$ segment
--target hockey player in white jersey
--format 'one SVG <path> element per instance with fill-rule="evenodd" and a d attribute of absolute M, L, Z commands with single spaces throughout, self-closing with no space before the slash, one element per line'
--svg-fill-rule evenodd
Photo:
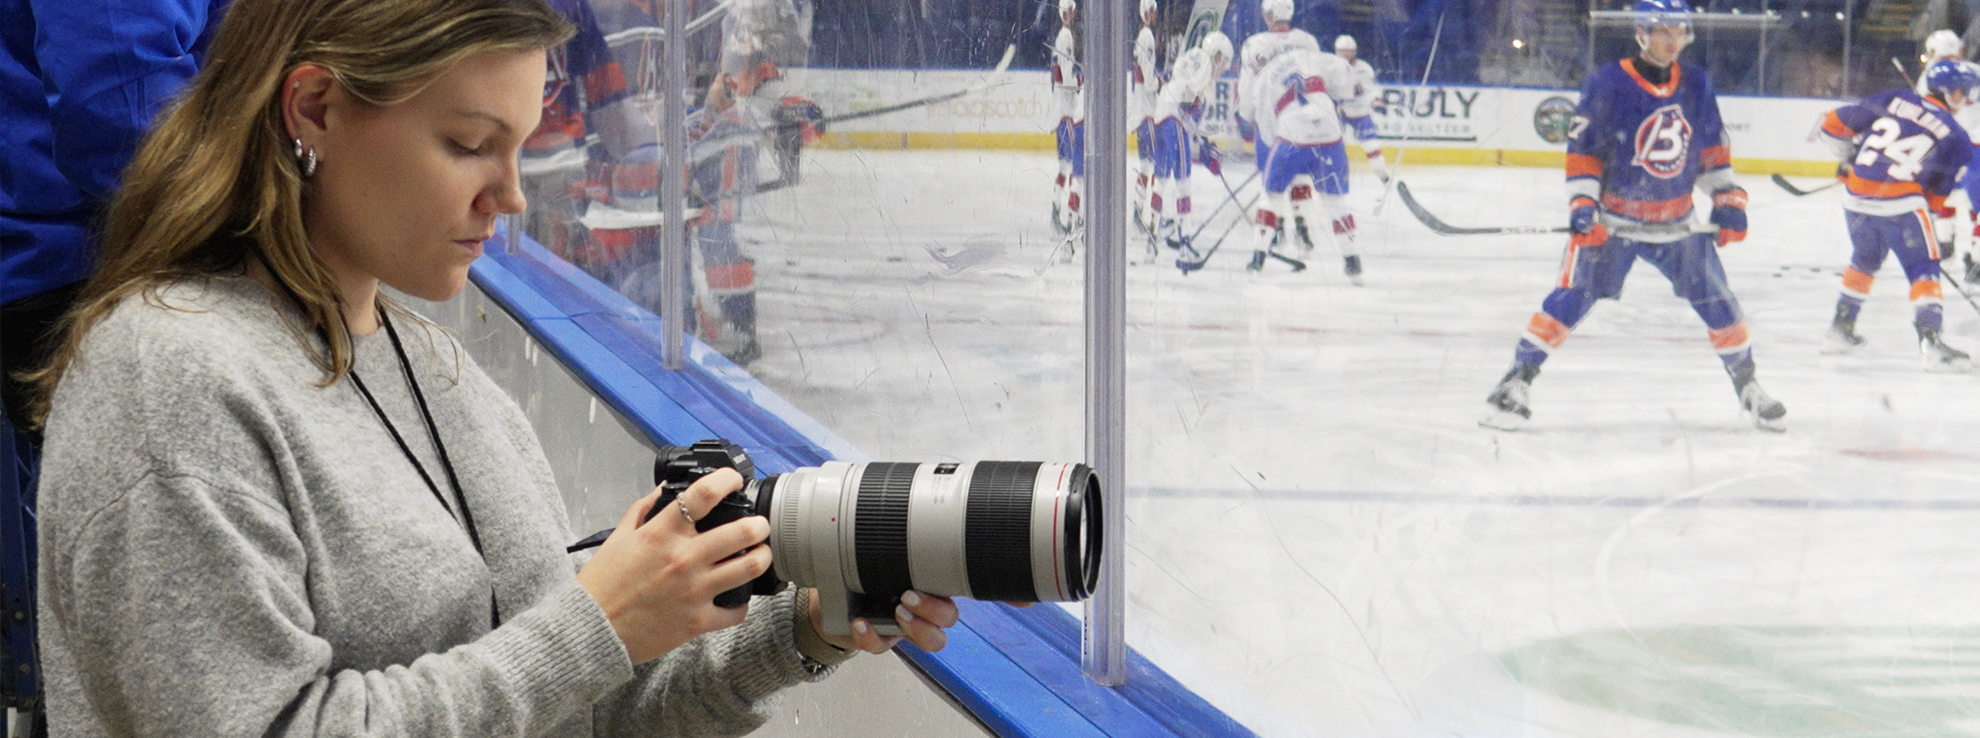
<path fill-rule="evenodd" d="M 1924 69 L 1930 69 L 1933 64 L 1944 59 L 1964 60 L 1964 45 L 1960 37 L 1954 30 L 1942 29 L 1933 32 L 1924 40 Z M 1927 86 L 1926 74 L 1920 73 L 1913 89 L 1921 96 L 1929 96 L 1932 92 Z"/>
<path fill-rule="evenodd" d="M 1135 211 L 1136 221 L 1144 230 L 1155 233 L 1158 223 L 1156 214 L 1150 206 L 1151 184 L 1155 169 L 1154 138 L 1154 114 L 1161 83 L 1156 61 L 1157 41 L 1154 29 L 1158 16 L 1157 0 L 1140 0 L 1140 15 L 1144 23 L 1137 35 L 1133 50 L 1130 99 L 1134 106 L 1133 114 L 1138 122 L 1135 129 L 1137 158 Z"/>
<path fill-rule="evenodd" d="M 1154 179 L 1149 206 L 1158 223 L 1156 234 L 1172 248 L 1184 249 L 1189 245 L 1181 227 L 1192 209 L 1189 181 L 1192 161 L 1200 156 L 1213 175 L 1221 176 L 1221 164 L 1214 147 L 1207 142 L 1197 145 L 1202 136 L 1199 124 L 1212 83 L 1231 64 L 1233 53 L 1231 43 L 1222 33 L 1213 31 L 1206 35 L 1199 46 L 1183 53 L 1172 66 L 1172 75 L 1162 88 L 1155 107 L 1154 142 Z"/>
<path fill-rule="evenodd" d="M 1358 58 L 1358 44 L 1351 35 L 1338 35 L 1334 42 L 1334 53 L 1347 63 L 1360 90 L 1360 97 L 1368 101 L 1367 107 L 1359 117 L 1345 116 L 1345 120 L 1363 150 L 1370 166 L 1380 180 L 1385 183 L 1389 180 L 1389 171 L 1382 153 L 1379 133 L 1372 117 L 1373 109 L 1372 101 L 1379 98 L 1380 94 L 1375 71 L 1367 61 Z"/>
<path fill-rule="evenodd" d="M 1280 245 L 1285 231 L 1280 224 L 1288 218 L 1324 224 L 1344 257 L 1344 272 L 1356 286 L 1361 283 L 1361 268 L 1353 218 L 1346 206 L 1348 168 L 1339 108 L 1329 93 L 1330 77 L 1343 76 L 1339 58 L 1318 50 L 1288 50 L 1260 69 L 1254 82 L 1252 110 L 1262 124 L 1269 119 L 1276 141 L 1271 151 L 1264 177 L 1266 193 L 1255 215 L 1256 246 L 1248 269 L 1261 270 L 1269 254 Z M 1312 247 L 1308 239 L 1303 248 Z"/>
<path fill-rule="evenodd" d="M 1252 86 L 1263 66 L 1290 50 L 1320 51 L 1319 43 L 1311 34 L 1290 25 L 1295 9 L 1293 0 L 1260 0 L 1261 14 L 1269 29 L 1248 37 L 1241 47 L 1239 58 L 1242 64 L 1238 86 L 1238 114 L 1240 126 L 1255 131 L 1253 143 L 1258 170 L 1262 172 L 1267 169 L 1267 158 L 1276 142 L 1272 134 L 1269 108 L 1262 114 L 1247 112 L 1247 103 L 1262 96 L 1253 93 Z"/>
<path fill-rule="evenodd" d="M 1060 117 L 1056 132 L 1058 171 L 1055 181 L 1052 214 L 1055 227 L 1062 233 L 1071 233 L 1081 225 L 1080 203 L 1083 186 L 1083 127 L 1084 123 L 1083 78 L 1078 62 L 1075 23 L 1077 16 L 1077 0 L 1059 0 L 1058 4 L 1062 26 L 1055 39 L 1050 72 L 1054 103 Z"/>

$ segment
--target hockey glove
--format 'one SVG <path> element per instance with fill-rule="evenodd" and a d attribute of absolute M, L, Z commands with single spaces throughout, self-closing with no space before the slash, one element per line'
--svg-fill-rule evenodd
<path fill-rule="evenodd" d="M 1221 150 L 1212 142 L 1206 139 L 1201 141 L 1198 151 L 1201 162 L 1213 175 L 1221 176 Z"/>
<path fill-rule="evenodd" d="M 1735 186 L 1714 193 L 1710 222 L 1720 227 L 1715 242 L 1720 247 L 1741 241 L 1745 238 L 1748 222 L 1745 210 L 1747 205 L 1747 193 L 1741 188 Z"/>
<path fill-rule="evenodd" d="M 1597 222 L 1597 211 L 1596 202 L 1592 199 L 1584 196 L 1574 198 L 1571 202 L 1570 227 L 1571 233 L 1570 244 L 1576 247 L 1601 246 L 1608 240 L 1608 231 L 1605 225 Z"/>
<path fill-rule="evenodd" d="M 1599 225 L 1596 220 L 1597 214 L 1597 202 L 1591 198 L 1583 196 L 1573 198 L 1570 203 L 1571 212 L 1569 225 L 1572 232 L 1576 234 L 1587 234 L 1593 231 L 1595 227 Z"/>

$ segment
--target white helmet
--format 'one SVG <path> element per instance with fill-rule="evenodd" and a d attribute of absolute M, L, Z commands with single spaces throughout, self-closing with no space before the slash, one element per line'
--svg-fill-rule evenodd
<path fill-rule="evenodd" d="M 1924 45 L 1928 56 L 1933 59 L 1941 59 L 1962 56 L 1963 44 L 1958 34 L 1950 29 L 1943 29 L 1934 32 L 1925 39 Z"/>
<path fill-rule="evenodd" d="M 1336 37 L 1334 44 L 1334 50 L 1337 52 L 1344 50 L 1358 50 L 1358 45 L 1354 38 L 1349 35 L 1343 34 Z"/>
<path fill-rule="evenodd" d="M 1185 92 L 1181 99 L 1186 101 L 1191 100 L 1205 91 L 1220 70 L 1212 70 L 1209 55 L 1202 47 L 1188 49 L 1180 56 L 1172 67 L 1170 79 L 1166 86 Z"/>
<path fill-rule="evenodd" d="M 1157 12 L 1158 8 L 1157 0 L 1140 0 L 1139 7 L 1139 13 L 1142 18 L 1151 13 Z"/>
<path fill-rule="evenodd" d="M 1210 57 L 1224 60 L 1222 67 L 1212 69 L 1213 77 L 1222 74 L 1235 57 L 1234 47 L 1230 39 L 1219 31 L 1211 31 L 1199 42 L 1199 48 L 1203 49 Z"/>
<path fill-rule="evenodd" d="M 1268 26 L 1283 22 L 1290 22 L 1294 14 L 1295 9 L 1293 0 L 1261 0 L 1260 7 L 1262 16 Z"/>
<path fill-rule="evenodd" d="M 1059 0 L 1058 5 L 1058 12 L 1062 17 L 1068 14 L 1075 12 L 1077 8 L 1077 0 Z"/>

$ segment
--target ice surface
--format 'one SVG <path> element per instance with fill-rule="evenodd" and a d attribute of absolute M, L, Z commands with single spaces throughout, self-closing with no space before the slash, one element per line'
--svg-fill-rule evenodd
<path fill-rule="evenodd" d="M 1394 200 L 1376 215 L 1377 182 L 1357 174 L 1353 202 L 1367 264 L 1366 287 L 1349 287 L 1334 251 L 1322 243 L 1306 273 L 1245 273 L 1250 228 L 1239 227 L 1201 273 L 1180 275 L 1169 253 L 1129 271 L 1129 644 L 1247 726 L 1269 736 L 1980 736 L 1980 447 L 1980 377 L 1921 372 L 1900 270 L 1889 263 L 1858 325 L 1871 344 L 1854 358 L 1818 354 L 1849 248 L 1834 191 L 1796 199 L 1758 175 L 1739 178 L 1752 196 L 1750 240 L 1720 251 L 1750 326 L 1761 382 L 1789 408 L 1786 434 L 1759 432 L 1743 419 L 1702 324 L 1649 265 L 1638 265 L 1621 301 L 1601 303 L 1535 382 L 1531 426 L 1511 434 L 1475 425 L 1525 323 L 1557 277 L 1564 236 L 1434 236 Z M 1081 264 L 1047 262 L 1057 240 L 1047 219 L 1053 160 L 1048 153 L 819 151 L 807 153 L 802 184 L 753 199 L 742 235 L 757 260 L 764 357 L 750 368 L 757 377 L 877 459 L 1083 457 Z M 1425 205 L 1456 225 L 1553 225 L 1565 219 L 1558 169 L 1417 167 L 1405 155 L 1399 171 Z M 1980 349 L 1980 314 L 1947 289 L 1947 337 L 1957 348 Z M 1199 215 L 1222 200 L 1221 186 L 1200 170 L 1194 184 Z M 1226 208 L 1204 233 L 1203 249 L 1234 215 Z"/>

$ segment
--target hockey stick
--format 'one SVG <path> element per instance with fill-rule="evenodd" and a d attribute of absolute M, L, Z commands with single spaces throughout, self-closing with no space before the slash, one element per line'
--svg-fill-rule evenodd
<path fill-rule="evenodd" d="M 1246 221 L 1244 213 L 1264 195 L 1260 193 L 1241 205 L 1239 215 L 1224 230 L 1213 244 L 1194 261 L 1190 261 L 1180 255 L 1176 261 L 1176 267 L 1185 275 L 1202 268 L 1217 251 L 1233 230 Z M 1210 221 L 1206 220 L 1203 226 L 1199 226 L 1198 233 L 1208 226 Z M 1231 190 L 1233 202 L 1236 197 L 1235 190 Z M 1250 182 L 1252 178 L 1248 178 L 1239 188 Z M 1254 172 L 1253 179 L 1258 175 Z"/>
<path fill-rule="evenodd" d="M 1378 200 L 1373 211 L 1376 216 L 1380 216 L 1386 204 L 1392 183 L 1398 188 L 1402 185 L 1399 176 L 1399 169 L 1407 149 L 1400 144 L 1406 144 L 1412 133 L 1409 127 L 1405 123 L 1404 136 L 1399 141 L 1395 164 L 1390 169 L 1390 179 L 1383 183 L 1383 194 Z M 1433 42 L 1427 58 L 1423 75 L 1418 87 L 1425 86 L 1430 75 L 1439 46 L 1445 14 L 1440 12 L 1439 20 L 1433 35 Z"/>
<path fill-rule="evenodd" d="M 1940 276 L 1953 286 L 1953 287 L 1976 311 L 1980 311 L 1980 302 L 1976 302 L 1972 295 L 1949 273 L 1942 269 Z"/>
<path fill-rule="evenodd" d="M 1797 187 L 1787 180 L 1783 175 L 1776 173 L 1771 176 L 1771 180 L 1777 185 L 1783 189 L 1798 197 L 1810 195 L 1830 189 L 1839 185 L 1840 180 L 1805 190 Z"/>
<path fill-rule="evenodd" d="M 1209 227 L 1219 213 L 1226 207 L 1238 199 L 1237 191 L 1242 189 L 1258 178 L 1261 173 L 1255 171 L 1233 188 L 1224 180 L 1224 185 L 1227 191 L 1227 197 L 1208 213 L 1199 227 L 1181 242 L 1186 244 L 1193 243 L 1198 236 Z M 1152 232 L 1147 232 L 1150 238 L 1151 248 L 1154 242 L 1159 236 Z M 1242 210 L 1249 205 L 1240 205 L 1239 221 L 1243 221 L 1244 216 Z M 1220 172 L 1217 176 L 1222 180 L 1222 176 Z"/>
<path fill-rule="evenodd" d="M 1491 227 L 1460 227 L 1449 225 L 1424 209 L 1414 198 L 1405 183 L 1398 182 L 1398 192 L 1404 203 L 1419 220 L 1432 230 L 1442 235 L 1490 235 L 1571 233 L 1572 229 L 1568 227 L 1524 226 Z M 1694 235 L 1716 235 L 1719 229 L 1715 226 L 1692 223 L 1689 227 L 1689 232 Z"/>
<path fill-rule="evenodd" d="M 1189 237 L 1185 242 L 1193 242 L 1197 236 L 1207 229 L 1211 222 L 1224 208 L 1238 199 L 1237 191 L 1241 190 L 1259 177 L 1260 172 L 1255 172 L 1242 181 L 1234 188 L 1230 186 L 1220 173 L 1216 176 L 1223 182 L 1228 194 L 1227 198 L 1223 201 L 1206 216 L 1204 221 Z M 1240 207 L 1239 221 L 1243 220 L 1242 210 L 1249 207 L 1249 203 Z"/>
<path fill-rule="evenodd" d="M 1012 44 L 1007 46 L 1001 60 L 986 80 L 978 84 L 959 91 L 912 100 L 879 108 L 848 113 L 823 118 L 816 123 L 822 125 L 882 115 L 949 101 L 983 91 L 1000 83 L 1014 57 L 1016 45 Z M 785 127 L 797 127 L 798 123 L 789 123 Z"/>
<path fill-rule="evenodd" d="M 1179 256 L 1176 261 L 1176 266 L 1185 275 L 1202 268 L 1217 251 L 1235 228 L 1245 220 L 1240 217 L 1226 227 L 1212 246 L 1193 262 Z M 1259 198 L 1255 197 L 1251 202 L 1255 202 Z M 1248 209 L 1250 203 L 1245 205 Z"/>
<path fill-rule="evenodd" d="M 1210 248 L 1193 262 L 1179 256 L 1175 265 L 1185 275 L 1202 268 L 1213 255 L 1217 252 L 1233 230 L 1245 221 L 1241 211 L 1240 217 L 1227 226 Z M 1305 271 L 1307 264 L 1303 261 L 1274 251 L 1266 250 L 1268 255 L 1294 267 L 1295 272 Z M 1263 196 L 1262 192 L 1244 204 L 1243 208 L 1248 209 Z"/>
<path fill-rule="evenodd" d="M 1572 230 L 1565 226 L 1557 227 L 1535 226 L 1481 227 L 1459 227 L 1448 224 L 1426 210 L 1414 197 L 1406 184 L 1398 179 L 1396 183 L 1397 191 L 1404 204 L 1419 221 L 1436 233 L 1447 236 L 1460 235 L 1532 234 L 1567 233 Z"/>
<path fill-rule="evenodd" d="M 1269 256 L 1288 264 L 1293 267 L 1294 272 L 1304 271 L 1307 267 L 1306 263 L 1302 260 L 1282 254 L 1268 246 L 1265 253 Z M 1234 200 L 1237 196 L 1235 191 L 1219 171 L 1217 177 L 1229 194 L 1230 198 Z M 1237 222 L 1242 222 L 1244 218 L 1242 210 Z M 1229 229 L 1227 229 L 1224 237 L 1228 237 Z M 1219 245 L 1221 244 L 1222 238 L 1220 238 Z M 1259 196 L 1263 198 L 1263 193 Z"/>
<path fill-rule="evenodd" d="M 1901 78 L 1906 81 L 1908 85 L 1915 87 L 1917 82 L 1908 71 L 1899 57 L 1893 56 L 1890 60 L 1899 73 Z M 1925 70 L 1921 70 L 1922 75 Z"/>
<path fill-rule="evenodd" d="M 1083 230 L 1076 229 L 1061 236 L 1054 248 L 1048 255 L 1047 259 L 1038 269 L 1034 270 L 1034 274 L 1041 276 L 1053 265 L 1059 263 L 1059 255 L 1062 251 L 1067 252 L 1068 256 L 1066 262 L 1070 262 L 1072 257 L 1076 255 L 1077 248 L 1074 244 L 1083 240 Z"/>

